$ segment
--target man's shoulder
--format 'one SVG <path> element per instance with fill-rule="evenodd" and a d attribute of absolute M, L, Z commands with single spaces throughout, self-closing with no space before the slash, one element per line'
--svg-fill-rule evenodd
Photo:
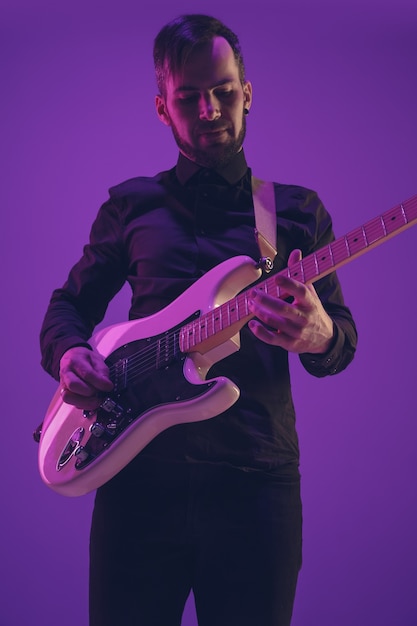
<path fill-rule="evenodd" d="M 297 197 L 304 197 L 312 195 L 317 195 L 316 191 L 308 187 L 297 184 L 286 183 L 278 182 L 274 182 L 275 191 L 280 194 L 285 195 Z"/>
<path fill-rule="evenodd" d="M 322 211 L 324 208 L 321 200 L 316 190 L 309 187 L 298 184 L 293 184 L 277 182 L 273 182 L 275 194 L 277 212 L 290 210 L 304 212 L 316 212 L 317 210 Z"/>
<path fill-rule="evenodd" d="M 130 198 L 137 200 L 140 198 L 145 200 L 163 195 L 166 193 L 164 183 L 169 172 L 161 172 L 153 176 L 139 176 L 130 178 L 120 183 L 109 188 L 109 197 L 114 201 Z"/>

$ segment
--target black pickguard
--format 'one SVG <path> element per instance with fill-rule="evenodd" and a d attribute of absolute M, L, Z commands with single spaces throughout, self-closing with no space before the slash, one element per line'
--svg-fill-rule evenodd
<path fill-rule="evenodd" d="M 195 385 L 186 380 L 183 371 L 185 356 L 178 349 L 178 331 L 185 322 L 168 331 L 150 338 L 136 340 L 120 347 L 108 356 L 105 361 L 110 370 L 110 376 L 115 386 L 113 392 L 106 395 L 100 408 L 95 413 L 85 412 L 86 420 L 91 421 L 88 425 L 92 433 L 83 447 L 88 456 L 84 458 L 78 458 L 75 465 L 77 469 L 83 469 L 116 441 L 118 437 L 139 420 L 150 410 L 162 406 L 185 401 L 204 395 L 216 382 L 212 381 Z M 197 312 L 190 319 L 199 316 Z"/>

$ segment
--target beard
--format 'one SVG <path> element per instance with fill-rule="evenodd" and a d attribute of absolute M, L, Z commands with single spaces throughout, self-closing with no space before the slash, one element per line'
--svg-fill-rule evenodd
<path fill-rule="evenodd" d="M 175 141 L 180 151 L 188 158 L 192 161 L 203 167 L 214 169 L 223 167 L 228 164 L 237 153 L 241 150 L 246 133 L 246 119 L 243 114 L 241 130 L 236 138 L 232 138 L 227 142 L 209 146 L 203 149 L 189 143 L 182 138 L 171 120 L 171 127 Z"/>

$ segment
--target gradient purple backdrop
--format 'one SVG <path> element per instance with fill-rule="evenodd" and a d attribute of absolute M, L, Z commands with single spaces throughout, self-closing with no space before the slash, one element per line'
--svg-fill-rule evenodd
<path fill-rule="evenodd" d="M 3 362 L 2 389 L 3 446 L 1 456 L 2 493 L 0 578 L 1 582 L 0 626 L 70 626 L 87 624 L 87 551 L 92 495 L 69 500 L 45 488 L 37 472 L 37 449 L 30 432 L 40 422 L 56 385 L 39 367 L 38 331 L 52 289 L 63 283 L 70 265 L 78 259 L 91 223 L 110 186 L 134 175 L 151 175 L 174 164 L 177 152 L 169 131 L 157 120 L 153 104 L 155 89 L 151 53 L 153 36 L 164 23 L 181 12 L 208 11 L 225 20 L 240 36 L 254 93 L 245 148 L 248 160 L 258 176 L 315 188 L 332 214 L 337 237 L 417 193 L 417 5 L 411 0 L 257 2 L 243 9 L 240 1 L 202 3 L 182 0 L 177 3 L 121 0 L 73 0 L 64 4 L 50 0 L 2 0 L 0 28 L 2 87 L 1 143 L 2 201 Z M 347 301 L 355 316 L 361 336 L 357 356 L 350 369 L 333 379 L 311 379 L 292 358 L 292 371 L 302 455 L 304 514 L 304 559 L 292 626 L 417 626 L 416 563 L 417 495 L 417 388 L 415 354 L 417 347 L 417 299 L 415 273 L 417 265 L 417 228 L 411 229 L 338 271 Z M 105 324 L 125 319 L 128 295 L 125 291 L 110 307 Z M 196 625 L 192 598 L 184 615 L 183 626 Z"/>

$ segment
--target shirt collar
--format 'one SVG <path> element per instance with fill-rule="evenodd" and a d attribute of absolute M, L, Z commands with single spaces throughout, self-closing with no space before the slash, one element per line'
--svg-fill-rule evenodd
<path fill-rule="evenodd" d="M 246 173 L 248 168 L 243 149 L 242 148 L 224 167 L 216 168 L 212 170 L 225 179 L 225 181 L 231 185 L 236 184 Z M 179 181 L 184 186 L 196 173 L 206 169 L 186 157 L 180 152 L 176 167 L 176 174 Z"/>

